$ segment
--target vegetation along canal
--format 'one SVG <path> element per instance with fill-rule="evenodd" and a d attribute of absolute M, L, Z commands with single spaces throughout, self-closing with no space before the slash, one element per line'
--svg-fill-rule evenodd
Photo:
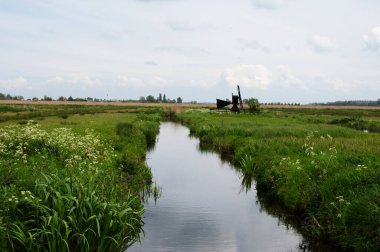
<path fill-rule="evenodd" d="M 151 166 L 155 179 L 161 188 L 161 196 L 156 202 L 151 198 L 147 204 L 144 222 L 144 228 L 145 236 L 140 243 L 134 245 L 127 251 L 300 251 L 303 238 L 297 231 L 274 216 L 269 214 L 258 201 L 254 187 L 247 192 L 242 188 L 240 173 L 230 164 L 221 160 L 217 154 L 208 152 L 202 152 L 199 148 L 199 140 L 189 137 L 189 130 L 181 125 L 172 123 L 162 123 L 157 144 L 147 157 L 147 162 Z"/>

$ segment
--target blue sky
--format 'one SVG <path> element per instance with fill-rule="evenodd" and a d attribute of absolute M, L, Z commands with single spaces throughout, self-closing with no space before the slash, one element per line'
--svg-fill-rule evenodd
<path fill-rule="evenodd" d="M 194 100 L 212 102 L 217 98 L 229 98 L 237 83 L 241 86 L 243 98 L 256 97 L 262 102 L 298 102 L 303 103 L 353 99 L 370 100 L 380 99 L 380 1 L 374 0 L 237 0 L 111 0 L 107 1 L 93 0 L 38 0 L 10 1 L 0 0 L 0 92 L 23 96 L 27 98 L 49 96 L 56 98 L 60 96 L 91 97 L 118 99 L 134 99 L 151 94 L 157 96 L 160 91 L 173 99 L 180 96 L 186 101 Z"/>

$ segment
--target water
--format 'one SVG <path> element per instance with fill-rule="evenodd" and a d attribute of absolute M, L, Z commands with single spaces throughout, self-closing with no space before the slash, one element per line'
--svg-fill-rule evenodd
<path fill-rule="evenodd" d="M 216 153 L 204 153 L 199 150 L 199 140 L 189 137 L 189 129 L 174 123 L 162 123 L 158 141 L 154 149 L 148 153 L 147 161 L 153 172 L 155 179 L 162 189 L 161 197 L 155 202 L 151 199 L 146 205 L 145 221 L 144 229 L 145 235 L 142 239 L 141 244 L 137 243 L 127 250 L 132 252 L 139 251 L 229 251 L 299 251 L 299 246 L 302 242 L 302 236 L 277 218 L 268 214 L 259 203 L 254 188 L 246 192 L 242 190 L 241 181 L 241 175 L 228 163 L 222 161 Z"/>

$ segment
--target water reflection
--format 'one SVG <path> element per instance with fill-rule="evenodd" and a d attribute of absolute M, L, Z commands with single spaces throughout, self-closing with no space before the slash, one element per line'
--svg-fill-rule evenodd
<path fill-rule="evenodd" d="M 199 151 L 199 140 L 188 137 L 189 132 L 187 128 L 171 123 L 162 123 L 159 138 L 155 148 L 148 155 L 148 163 L 152 168 L 155 179 L 162 189 L 161 196 L 155 204 L 153 199 L 148 200 L 146 207 L 144 231 L 145 235 L 140 244 L 136 244 L 127 251 L 297 251 L 302 250 L 298 244 L 302 244 L 302 236 L 290 226 L 280 218 L 273 217 L 262 205 L 257 197 L 252 178 L 242 178 L 241 173 L 227 162 L 222 161 L 217 154 Z M 242 192 L 242 179 L 246 190 L 248 185 L 253 189 Z"/>

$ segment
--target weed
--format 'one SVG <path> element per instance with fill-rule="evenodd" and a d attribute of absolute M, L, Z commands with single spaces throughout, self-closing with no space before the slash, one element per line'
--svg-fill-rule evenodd
<path fill-rule="evenodd" d="M 135 129 L 135 134 L 130 136 L 126 127 L 119 127 L 119 133 L 131 144 L 121 149 L 131 155 L 121 156 L 124 163 L 138 161 L 133 166 L 139 168 L 129 179 L 122 170 L 117 168 L 119 154 L 115 151 L 110 142 L 102 141 L 93 130 L 86 130 L 83 135 L 76 134 L 71 128 L 56 128 L 49 132 L 43 129 L 34 122 L 29 122 L 25 125 L 11 125 L 0 129 L 0 201 L 3 202 L 0 207 L 0 250 L 55 251 L 122 251 L 139 239 L 142 228 L 142 222 L 143 206 L 137 192 L 143 187 L 151 183 L 151 171 L 144 163 L 145 151 L 146 147 L 136 147 L 135 142 L 144 142 L 145 136 L 142 131 Z M 126 188 L 124 180 L 133 181 Z M 138 153 L 136 160 L 131 156 L 134 152 Z M 130 145 L 137 148 L 129 149 Z"/>

